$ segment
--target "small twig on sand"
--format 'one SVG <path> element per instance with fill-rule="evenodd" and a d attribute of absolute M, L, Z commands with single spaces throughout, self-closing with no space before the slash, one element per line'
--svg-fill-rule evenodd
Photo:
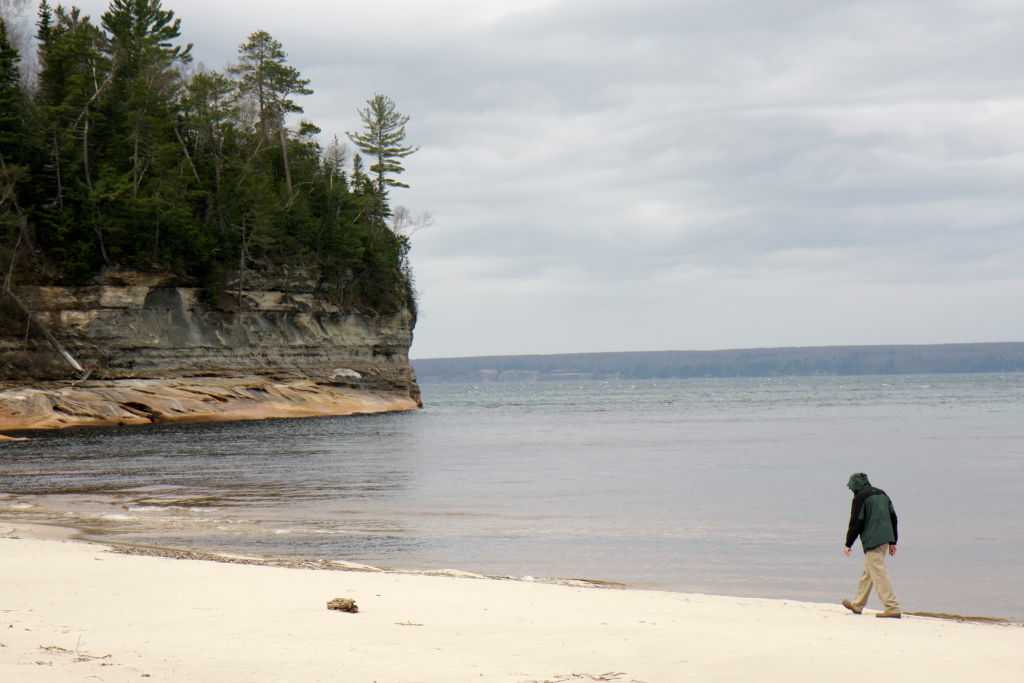
<path fill-rule="evenodd" d="M 562 675 L 552 679 L 548 679 L 541 681 L 532 681 L 528 683 L 567 683 L 575 680 L 598 681 L 614 681 L 622 683 L 644 683 L 635 679 L 624 680 L 620 677 L 627 675 L 622 672 L 607 672 L 603 674 L 592 674 L 586 673 Z"/>
<path fill-rule="evenodd" d="M 79 652 L 77 644 L 74 651 L 59 646 L 52 645 L 48 646 L 40 646 L 40 649 L 49 654 L 75 655 L 74 662 L 83 662 L 107 659 L 111 659 L 112 655 L 108 654 L 101 656 L 96 656 L 85 653 Z"/>

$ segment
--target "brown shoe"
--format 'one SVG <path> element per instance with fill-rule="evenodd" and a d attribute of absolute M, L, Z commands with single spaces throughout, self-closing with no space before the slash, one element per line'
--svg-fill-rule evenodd
<path fill-rule="evenodd" d="M 861 614 L 863 609 L 854 606 L 849 600 L 845 599 L 841 602 L 843 606 L 848 609 L 855 614 Z"/>
<path fill-rule="evenodd" d="M 901 618 L 901 612 L 898 610 L 887 610 L 885 611 L 876 613 L 875 617 L 882 618 L 894 618 L 898 619 Z"/>

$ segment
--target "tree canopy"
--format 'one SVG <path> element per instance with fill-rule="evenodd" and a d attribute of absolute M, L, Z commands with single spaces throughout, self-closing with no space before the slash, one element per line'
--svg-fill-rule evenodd
<path fill-rule="evenodd" d="M 0 26 L 0 267 L 23 282 L 86 284 L 106 268 L 164 271 L 204 288 L 211 300 L 219 300 L 261 278 L 303 280 L 343 307 L 389 312 L 416 305 L 407 261 L 408 237 L 390 228 L 389 188 L 407 186 L 394 178 L 404 170 L 398 162 L 416 150 L 404 144 L 406 121 L 389 98 L 377 94 L 359 114 L 366 129 L 348 136 L 372 161 L 367 176 L 359 153 L 350 159 L 336 137 L 322 147 L 315 124 L 296 118 L 303 111 L 294 98 L 312 93 L 309 80 L 288 62 L 284 47 L 266 31 L 254 31 L 239 45 L 237 63 L 221 72 L 192 67 L 192 45 L 181 41 L 181 21 L 158 0 L 113 0 L 97 25 L 77 8 L 43 2 L 39 6 L 36 36 L 39 68 L 34 89 L 19 81 L 19 55 Z"/>

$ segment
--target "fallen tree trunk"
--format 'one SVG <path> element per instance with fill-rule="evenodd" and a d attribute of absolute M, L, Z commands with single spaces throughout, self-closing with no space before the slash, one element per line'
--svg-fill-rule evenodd
<path fill-rule="evenodd" d="M 24 215 L 20 215 L 20 229 L 18 238 L 11 255 L 11 261 L 3 282 L 2 290 L 0 295 L 5 295 L 11 298 L 26 317 L 31 325 L 35 326 L 43 335 L 47 341 L 69 366 L 82 375 L 86 374 L 85 370 L 58 341 L 49 330 L 32 312 L 28 307 L 11 289 L 11 281 L 19 249 L 27 230 L 27 222 Z"/>
<path fill-rule="evenodd" d="M 31 311 L 23 301 L 8 288 L 2 293 L 11 298 L 33 326 L 42 333 L 46 340 L 65 361 L 70 366 L 79 373 L 85 374 L 85 370 L 52 334 L 49 330 Z"/>

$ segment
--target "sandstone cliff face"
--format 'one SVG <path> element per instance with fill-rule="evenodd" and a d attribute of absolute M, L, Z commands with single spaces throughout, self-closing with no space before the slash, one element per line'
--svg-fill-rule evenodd
<path fill-rule="evenodd" d="M 86 381 L 62 358 L 10 300 L 0 302 L 0 390 L 0 429 L 63 426 L 44 416 L 46 401 L 60 414 L 78 415 L 67 424 L 105 424 L 167 419 L 238 419 L 299 414 L 336 414 L 411 409 L 419 405 L 419 391 L 408 358 L 414 320 L 408 310 L 385 316 L 344 313 L 310 292 L 256 290 L 225 298 L 217 308 L 203 305 L 195 288 L 175 286 L 159 276 L 110 275 L 103 284 L 78 288 L 24 286 L 14 289 L 19 299 L 88 373 Z M 211 387 L 209 405 L 219 409 L 204 417 L 201 410 L 176 411 L 160 404 L 160 386 L 173 395 L 172 386 L 185 380 L 193 388 Z M 135 386 L 143 379 L 152 401 L 122 400 L 90 410 L 88 403 L 99 398 L 70 398 L 68 391 Z M 33 394 L 35 422 L 13 419 L 12 400 L 24 409 L 25 389 L 43 390 L 53 401 Z M 276 393 L 272 408 L 255 408 L 251 399 L 271 389 Z M 289 410 L 299 404 L 280 397 L 294 386 L 306 400 L 302 409 Z M 244 401 L 225 398 L 224 389 L 232 390 L 240 385 Z M 358 395 L 365 395 L 367 410 L 359 410 Z"/>

